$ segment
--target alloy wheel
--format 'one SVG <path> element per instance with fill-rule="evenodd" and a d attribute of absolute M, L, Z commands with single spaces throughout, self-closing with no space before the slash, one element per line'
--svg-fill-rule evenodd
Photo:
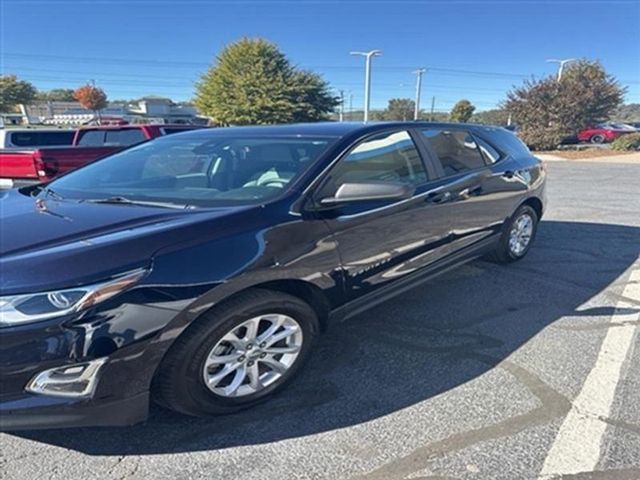
<path fill-rule="evenodd" d="M 509 248 L 512 254 L 518 257 L 522 256 L 530 243 L 533 232 L 534 222 L 533 218 L 527 213 L 522 213 L 513 223 L 509 235 Z"/>
<path fill-rule="evenodd" d="M 298 357 L 304 340 L 301 326 L 292 317 L 282 314 L 265 314 L 247 320 L 236 326 L 222 337 L 210 351 L 206 358 L 203 370 L 203 379 L 208 389 L 218 396 L 236 398 L 258 393 L 280 379 L 291 367 Z"/>

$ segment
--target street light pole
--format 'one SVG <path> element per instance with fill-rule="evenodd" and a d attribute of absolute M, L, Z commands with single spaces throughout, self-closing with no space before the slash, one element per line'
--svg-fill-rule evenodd
<path fill-rule="evenodd" d="M 416 85 L 415 103 L 414 116 L 414 120 L 418 120 L 420 108 L 420 101 L 421 91 L 422 77 L 426 70 L 427 69 L 421 68 L 411 73 L 417 74 Z"/>
<path fill-rule="evenodd" d="M 343 122 L 344 120 L 344 90 L 341 90 L 339 91 L 340 95 L 340 101 L 339 118 L 339 122 Z"/>
<path fill-rule="evenodd" d="M 359 52 L 355 51 L 350 53 L 350 55 L 356 55 L 365 57 L 365 71 L 364 112 L 363 121 L 368 122 L 370 103 L 371 75 L 371 59 L 376 56 L 379 56 L 383 53 L 379 50 L 372 50 L 368 52 Z"/>
<path fill-rule="evenodd" d="M 561 81 L 563 71 L 566 64 L 576 61 L 576 59 L 572 58 L 568 59 L 547 59 L 546 62 L 551 63 L 558 63 L 559 65 L 557 77 L 557 82 Z"/>

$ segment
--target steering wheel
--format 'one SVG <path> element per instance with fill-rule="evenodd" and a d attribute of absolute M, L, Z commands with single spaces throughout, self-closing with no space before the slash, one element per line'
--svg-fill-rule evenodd
<path fill-rule="evenodd" d="M 273 186 L 277 188 L 284 188 L 288 182 L 288 180 L 276 178 L 268 178 L 261 181 L 259 179 L 256 183 L 256 186 Z"/>

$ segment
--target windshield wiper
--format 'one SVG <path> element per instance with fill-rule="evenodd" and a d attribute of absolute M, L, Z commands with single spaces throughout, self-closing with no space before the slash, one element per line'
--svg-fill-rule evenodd
<path fill-rule="evenodd" d="M 32 193 L 32 196 L 34 196 L 33 193 L 38 192 L 38 193 L 43 192 L 47 195 L 57 200 L 63 200 L 64 198 L 59 194 L 49 187 L 40 185 L 37 185 Z"/>
<path fill-rule="evenodd" d="M 179 204 L 167 202 L 144 201 L 140 200 L 132 200 L 122 196 L 115 196 L 111 197 L 96 199 L 84 199 L 82 202 L 105 204 L 139 205 L 142 206 L 179 209 L 191 209 L 196 207 L 186 204 Z"/>

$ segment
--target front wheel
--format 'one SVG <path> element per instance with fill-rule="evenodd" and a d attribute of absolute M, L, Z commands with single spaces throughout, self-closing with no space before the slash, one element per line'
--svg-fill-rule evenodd
<path fill-rule="evenodd" d="M 594 135 L 590 138 L 590 142 L 596 144 L 601 144 L 605 142 L 605 138 L 603 135 L 597 134 L 595 135 Z"/>
<path fill-rule="evenodd" d="M 538 216 L 534 209 L 527 205 L 522 205 L 515 213 L 508 222 L 492 257 L 500 263 L 510 263 L 522 259 L 527 253 L 535 237 L 538 223 Z"/>
<path fill-rule="evenodd" d="M 154 397 L 158 403 L 176 411 L 197 416 L 230 413 L 249 407 L 265 399 L 288 383 L 299 369 L 308 355 L 318 329 L 317 316 L 311 307 L 296 297 L 279 292 L 264 290 L 253 290 L 245 293 L 214 309 L 191 325 L 175 343 L 159 366 L 154 383 Z"/>

